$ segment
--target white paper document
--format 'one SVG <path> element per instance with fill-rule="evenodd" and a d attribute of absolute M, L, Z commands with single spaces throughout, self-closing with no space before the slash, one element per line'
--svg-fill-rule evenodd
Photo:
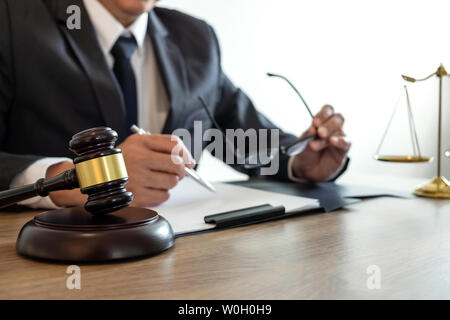
<path fill-rule="evenodd" d="M 253 189 L 244 187 L 221 183 L 212 183 L 216 189 L 216 193 L 211 192 L 202 187 L 189 177 L 185 177 L 175 188 L 170 191 L 170 199 L 166 202 L 158 206 L 151 208 L 168 220 L 176 234 L 181 234 L 215 228 L 214 224 L 207 224 L 203 221 L 205 216 L 220 213 L 266 204 L 274 206 L 285 206 L 286 212 L 299 211 L 305 211 L 319 207 L 319 202 L 315 199 L 300 197 Z"/>

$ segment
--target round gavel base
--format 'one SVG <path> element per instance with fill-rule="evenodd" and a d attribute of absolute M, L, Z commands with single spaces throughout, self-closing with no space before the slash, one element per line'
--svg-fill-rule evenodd
<path fill-rule="evenodd" d="M 49 211 L 39 214 L 32 220 L 25 224 L 19 234 L 16 245 L 18 253 L 27 257 L 64 262 L 77 262 L 81 263 L 102 262 L 154 255 L 172 247 L 175 241 L 174 234 L 169 222 L 152 210 L 140 208 L 128 207 L 112 213 L 100 216 L 95 216 L 89 213 L 82 208 L 76 207 Z"/>

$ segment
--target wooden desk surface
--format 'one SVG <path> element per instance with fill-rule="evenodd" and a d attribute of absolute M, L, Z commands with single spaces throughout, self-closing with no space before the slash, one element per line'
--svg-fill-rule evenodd
<path fill-rule="evenodd" d="M 67 290 L 66 285 L 66 265 L 51 264 L 29 260 L 17 255 L 15 249 L 16 237 L 23 224 L 38 212 L 18 213 L 0 213 L 0 299 L 7 299 L 342 299 L 346 298 L 371 299 L 450 299 L 450 201 L 422 199 L 406 199 L 381 198 L 361 202 L 339 212 L 312 215 L 177 239 L 175 247 L 158 256 L 142 260 L 110 264 L 81 266 L 81 290 Z M 369 290 L 366 285 L 368 275 L 365 271 L 369 265 L 377 265 L 381 270 L 381 290 Z"/>

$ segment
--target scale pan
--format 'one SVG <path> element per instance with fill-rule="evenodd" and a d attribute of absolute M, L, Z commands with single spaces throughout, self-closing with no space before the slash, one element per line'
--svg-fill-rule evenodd
<path fill-rule="evenodd" d="M 415 163 L 428 162 L 432 160 L 433 159 L 432 157 L 416 156 L 410 156 L 390 155 L 374 155 L 374 158 L 379 161 L 391 162 L 406 163 Z"/>

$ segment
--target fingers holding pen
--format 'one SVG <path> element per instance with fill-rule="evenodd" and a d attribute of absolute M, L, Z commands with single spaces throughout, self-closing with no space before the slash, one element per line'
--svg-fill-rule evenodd
<path fill-rule="evenodd" d="M 146 169 L 151 170 L 162 172 L 164 172 L 176 175 L 180 180 L 185 177 L 185 173 L 183 161 L 181 157 L 174 155 L 152 151 L 149 151 L 146 160 Z"/>
<path fill-rule="evenodd" d="M 133 205 L 142 206 L 152 204 L 157 204 L 166 201 L 169 196 L 169 190 L 173 188 L 184 178 L 186 173 L 185 168 L 194 166 L 195 162 L 187 149 L 180 139 L 167 135 L 151 135 L 135 134 L 128 137 L 119 147 L 121 148 L 127 168 L 129 180 L 127 187 L 134 195 Z"/>
<path fill-rule="evenodd" d="M 144 135 L 140 137 L 142 137 L 145 144 L 149 149 L 158 152 L 162 153 L 171 154 L 173 157 L 172 161 L 179 163 L 183 163 L 186 167 L 193 168 L 196 164 L 195 160 L 183 142 L 180 138 L 174 135 Z M 179 162 L 181 157 L 182 162 Z"/>

